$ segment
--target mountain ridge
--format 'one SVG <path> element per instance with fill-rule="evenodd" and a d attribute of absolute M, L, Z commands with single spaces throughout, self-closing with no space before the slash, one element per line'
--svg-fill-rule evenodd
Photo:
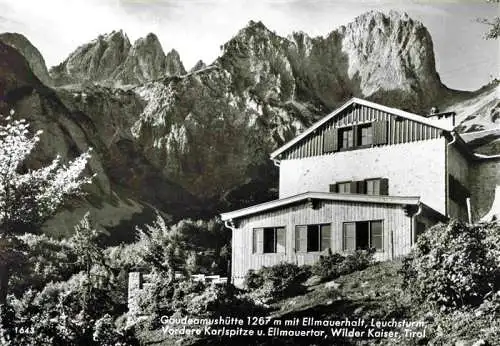
<path fill-rule="evenodd" d="M 16 109 L 16 113 L 37 123 L 48 113 L 65 124 L 68 142 L 84 142 L 97 148 L 94 155 L 104 179 L 110 181 L 95 195 L 97 199 L 112 200 L 114 195 L 122 202 L 130 199 L 133 203 L 170 212 L 174 218 L 197 215 L 212 216 L 221 211 L 266 201 L 277 197 L 277 170 L 269 159 L 268 154 L 353 96 L 425 115 L 432 106 L 448 106 L 482 95 L 451 90 L 442 83 L 435 69 L 432 39 L 422 24 L 402 14 L 370 12 L 322 37 L 310 37 L 304 33 L 294 33 L 287 38 L 276 35 L 262 23 L 252 21 L 222 46 L 222 53 L 212 64 L 199 63 L 187 74 L 176 50 L 165 54 L 156 35 L 151 34 L 131 44 L 124 32 L 117 31 L 101 36 L 76 50 L 62 63 L 51 70 L 57 88 L 38 87 L 37 78 L 29 74 L 24 67 L 20 73 L 13 67 L 5 73 L 12 73 L 14 77 L 3 80 L 0 72 L 0 85 L 14 79 L 6 91 L 15 97 L 4 97 L 4 111 L 11 107 Z M 136 217 L 113 217 L 109 215 L 100 217 L 114 227 L 124 219 Z M 477 123 L 487 127 L 493 122 L 468 118 L 466 129 Z M 459 122 L 472 115 L 463 113 L 458 116 Z M 61 150 L 67 152 L 70 145 L 61 143 Z M 53 148 L 46 153 L 52 154 L 57 150 Z"/>

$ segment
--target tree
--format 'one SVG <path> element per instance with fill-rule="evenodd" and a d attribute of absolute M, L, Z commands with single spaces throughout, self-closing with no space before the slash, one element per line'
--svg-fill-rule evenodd
<path fill-rule="evenodd" d="M 90 157 L 90 149 L 66 165 L 58 155 L 48 166 L 31 171 L 22 165 L 40 140 L 41 131 L 30 133 L 29 125 L 24 119 L 16 120 L 12 118 L 15 112 L 11 111 L 11 116 L 6 117 L 0 116 L 0 306 L 5 304 L 8 291 L 8 282 L 15 265 L 19 262 L 23 254 L 18 248 L 19 242 L 15 236 L 35 229 L 56 212 L 57 210 L 69 196 L 80 194 L 83 185 L 91 182 L 92 177 L 80 177 Z"/>
<path fill-rule="evenodd" d="M 478 22 L 489 26 L 489 31 L 485 34 L 485 38 L 488 39 L 497 39 L 500 35 L 500 17 L 496 16 L 491 20 L 484 18 L 480 18 L 477 20 Z M 499 3 L 500 1 L 500 0 L 488 0 L 488 2 L 495 3 Z"/>
<path fill-rule="evenodd" d="M 89 217 L 89 213 L 88 211 L 75 227 L 75 232 L 70 241 L 77 256 L 77 263 L 83 267 L 86 278 L 84 301 L 82 303 L 85 314 L 88 310 L 88 303 L 91 297 L 94 284 L 93 280 L 92 269 L 94 266 L 99 265 L 107 271 L 107 266 L 105 263 L 104 255 L 102 249 L 96 244 L 99 233 L 93 226 Z M 96 281 L 100 281 L 98 277 Z"/>
<path fill-rule="evenodd" d="M 156 219 L 151 225 L 146 224 L 144 229 L 136 227 L 138 234 L 140 251 L 138 251 L 143 262 L 148 264 L 166 274 L 168 279 L 168 285 L 174 280 L 176 270 L 182 272 L 185 270 L 186 254 L 187 243 L 182 239 L 182 235 L 176 227 L 168 227 L 164 219 L 158 214 Z"/>

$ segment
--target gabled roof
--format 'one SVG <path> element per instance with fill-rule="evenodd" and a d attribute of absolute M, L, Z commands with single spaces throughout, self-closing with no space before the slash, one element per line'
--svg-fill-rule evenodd
<path fill-rule="evenodd" d="M 325 200 L 347 202 L 376 203 L 377 204 L 416 205 L 420 205 L 420 197 L 409 197 L 374 195 L 354 194 L 326 193 L 328 192 L 307 192 L 301 194 L 256 205 L 234 211 L 220 214 L 223 221 L 234 219 L 286 206 L 295 203 L 305 201 L 309 199 L 314 200 Z"/>
<path fill-rule="evenodd" d="M 271 159 L 273 159 L 312 133 L 321 126 L 339 114 L 352 105 L 356 104 L 372 108 L 404 118 L 427 125 L 450 132 L 454 129 L 446 126 L 440 123 L 422 116 L 395 108 L 385 106 L 365 100 L 357 98 L 353 98 L 340 107 L 314 124 L 305 131 L 270 154 Z"/>

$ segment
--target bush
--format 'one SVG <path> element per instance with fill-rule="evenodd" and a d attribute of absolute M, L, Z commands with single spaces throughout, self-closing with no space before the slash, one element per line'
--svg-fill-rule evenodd
<path fill-rule="evenodd" d="M 321 256 L 319 260 L 312 267 L 312 273 L 318 276 L 323 280 L 334 279 L 342 275 L 348 274 L 353 272 L 367 268 L 371 263 L 373 255 L 373 251 L 357 250 L 356 251 L 346 256 L 336 253 L 330 253 L 326 256 Z"/>
<path fill-rule="evenodd" d="M 244 295 L 244 291 L 238 289 L 232 285 L 222 285 L 213 283 L 209 284 L 198 281 L 184 279 L 175 280 L 166 285 L 165 276 L 160 273 L 155 273 L 149 276 L 148 285 L 138 294 L 138 304 L 143 315 L 148 317 L 140 323 L 138 327 L 151 330 L 156 329 L 160 326 L 160 317 L 164 315 L 171 316 L 171 315 L 205 317 L 216 316 L 244 316 L 261 313 L 262 309 L 256 305 L 253 301 Z"/>
<path fill-rule="evenodd" d="M 403 262 L 402 272 L 404 279 L 403 287 L 417 303 L 426 303 L 434 307 L 442 309 L 480 304 L 487 293 L 493 290 L 494 284 L 498 277 L 499 258 L 495 256 L 493 249 L 499 243 L 499 225 L 491 224 L 468 226 L 455 220 L 447 224 L 436 225 L 421 235 L 411 253 Z"/>
<path fill-rule="evenodd" d="M 57 240 L 44 235 L 26 234 L 18 237 L 25 247 L 25 251 L 29 254 L 26 261 L 19 270 L 15 272 L 11 278 L 11 292 L 17 295 L 20 295 L 29 288 L 37 290 L 41 290 L 47 284 L 52 281 L 56 282 L 68 280 L 72 275 L 80 271 L 81 267 L 76 262 L 77 256 L 73 250 L 70 242 L 66 240 Z"/>
<path fill-rule="evenodd" d="M 116 326 L 117 323 L 114 321 L 112 315 L 106 314 L 97 320 L 94 325 L 93 332 L 93 341 L 102 346 L 130 346 L 139 344 L 137 340 L 130 329 L 121 328 Z"/>
<path fill-rule="evenodd" d="M 256 271 L 250 269 L 245 278 L 245 285 L 253 294 L 257 298 L 267 301 L 271 301 L 295 295 L 302 292 L 304 288 L 302 284 L 304 283 L 311 274 L 310 267 L 306 266 L 299 267 L 298 265 L 290 263 L 283 263 L 269 267 L 264 267 Z"/>
<path fill-rule="evenodd" d="M 94 286 L 90 293 L 87 288 L 89 283 L 87 275 L 82 272 L 74 275 L 67 281 L 52 283 L 47 284 L 42 291 L 28 290 L 18 299 L 11 295 L 10 300 L 15 312 L 15 325 L 19 328 L 26 328 L 33 333 L 16 333 L 16 344 L 24 345 L 39 344 L 65 345 L 70 344 L 85 344 L 92 345 L 92 334 L 95 320 L 99 316 L 108 312 L 112 314 L 117 313 L 111 303 L 110 291 L 107 283 L 103 282 L 99 287 Z"/>
<path fill-rule="evenodd" d="M 232 285 L 220 285 L 212 283 L 200 294 L 187 296 L 187 313 L 199 316 L 221 316 L 242 317 L 259 315 L 262 309 L 258 307 L 239 290 Z"/>
<path fill-rule="evenodd" d="M 166 272 L 173 276 L 173 272 L 183 272 L 227 275 L 228 263 L 230 256 L 230 234 L 225 229 L 219 218 L 208 221 L 202 221 L 182 220 L 173 225 L 169 225 L 159 214 L 156 220 L 150 225 L 146 225 L 142 228 L 137 227 L 139 241 L 136 246 L 140 260 L 145 267 L 152 267 Z"/>
<path fill-rule="evenodd" d="M 462 340 L 462 344 L 473 345 L 500 345 L 500 319 L 495 317 L 500 315 L 500 293 L 499 292 L 487 298 L 482 304 L 475 308 L 467 307 L 452 311 L 440 312 L 433 314 L 432 319 L 432 323 L 428 324 L 427 337 L 428 335 L 428 344 L 437 345 L 446 345 L 457 344 Z"/>

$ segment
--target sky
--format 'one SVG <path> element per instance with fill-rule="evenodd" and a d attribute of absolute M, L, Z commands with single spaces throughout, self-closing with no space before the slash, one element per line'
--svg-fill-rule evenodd
<path fill-rule="evenodd" d="M 60 63 L 79 46 L 103 34 L 122 29 L 132 42 L 152 32 L 157 35 L 165 52 L 176 49 L 188 71 L 200 58 L 206 63 L 211 63 L 221 52 L 220 47 L 251 21 L 261 21 L 271 30 L 284 37 L 295 31 L 302 31 L 312 36 L 324 36 L 337 28 L 350 22 L 356 17 L 369 10 L 388 11 L 392 9 L 406 12 L 413 18 L 422 22 L 429 30 L 434 42 L 437 70 L 447 87 L 463 90 L 474 90 L 500 76 L 500 40 L 483 40 L 487 26 L 476 22 L 476 18 L 492 18 L 499 15 L 499 5 L 482 0 L 274 0 L 62 0 L 0 0 L 0 32 L 17 32 L 23 34 L 40 50 L 49 67 Z"/>

